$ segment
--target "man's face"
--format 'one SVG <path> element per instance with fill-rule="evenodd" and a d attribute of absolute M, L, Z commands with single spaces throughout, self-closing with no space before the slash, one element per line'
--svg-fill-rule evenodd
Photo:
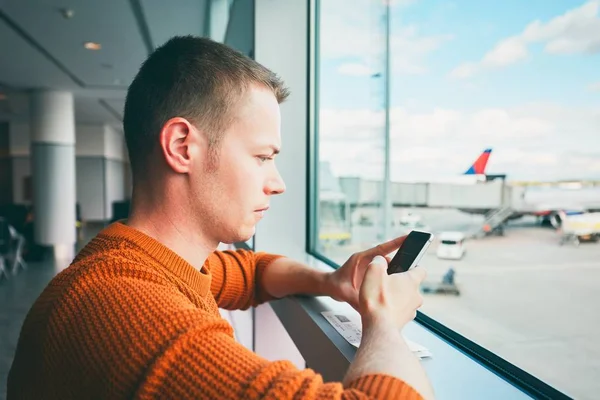
<path fill-rule="evenodd" d="M 232 125 L 225 133 L 217 149 L 217 160 L 211 163 L 210 157 L 206 157 L 202 170 L 191 182 L 198 205 L 195 216 L 207 235 L 222 243 L 230 243 L 249 240 L 255 234 L 255 226 L 269 206 L 271 195 L 283 193 L 285 185 L 275 165 L 275 157 L 281 146 L 279 105 L 273 93 L 266 89 L 251 87 L 238 109 L 237 115 Z"/>

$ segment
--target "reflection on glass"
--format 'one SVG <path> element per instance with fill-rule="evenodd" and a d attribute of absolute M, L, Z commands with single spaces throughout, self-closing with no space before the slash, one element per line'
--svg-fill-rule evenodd
<path fill-rule="evenodd" d="M 393 204 L 391 236 L 403 235 L 413 229 L 433 232 L 436 238 L 422 264 L 429 271 L 423 312 L 567 394 L 582 399 L 594 399 L 600 390 L 600 353 L 598 305 L 600 301 L 600 151 L 600 22 L 598 1 L 486 3 L 485 8 L 462 0 L 448 2 L 392 1 L 391 48 L 391 196 Z M 384 127 L 383 94 L 384 2 L 321 0 L 320 7 L 318 70 L 319 122 L 317 129 L 319 154 L 318 252 L 340 264 L 351 254 L 384 240 L 381 233 Z"/>

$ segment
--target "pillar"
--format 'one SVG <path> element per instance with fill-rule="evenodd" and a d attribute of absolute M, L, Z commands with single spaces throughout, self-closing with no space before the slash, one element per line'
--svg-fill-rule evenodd
<path fill-rule="evenodd" d="M 75 252 L 76 232 L 75 155 L 75 126 L 73 94 L 68 92 L 50 91 L 34 91 L 31 95 L 30 110 L 33 201 L 35 224 L 35 240 L 38 244 L 51 247 L 55 260 L 71 261 Z"/>

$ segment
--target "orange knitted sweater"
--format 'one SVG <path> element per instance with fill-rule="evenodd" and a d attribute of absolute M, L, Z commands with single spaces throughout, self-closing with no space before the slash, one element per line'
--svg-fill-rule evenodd
<path fill-rule="evenodd" d="M 288 361 L 270 362 L 253 353 L 235 341 L 232 328 L 219 314 L 218 307 L 229 309 L 245 309 L 271 299 L 261 286 L 262 273 L 276 255 L 243 251 L 214 252 L 199 272 L 171 250 L 145 234 L 118 222 L 106 228 L 79 253 L 72 265 L 54 278 L 32 307 L 25 320 L 8 380 L 8 399 L 120 399 L 124 398 L 197 399 L 360 399 L 373 398 L 416 399 L 421 397 L 409 386 L 396 378 L 383 375 L 364 376 L 343 387 L 341 383 L 324 383 L 319 375 L 309 369 L 299 370 Z"/>

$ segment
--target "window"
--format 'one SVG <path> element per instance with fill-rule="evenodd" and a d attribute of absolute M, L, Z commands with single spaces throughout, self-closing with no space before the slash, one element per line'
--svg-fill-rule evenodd
<path fill-rule="evenodd" d="M 458 243 L 457 242 L 453 240 L 440 240 L 439 242 L 442 244 L 450 245 L 454 245 Z"/>
<path fill-rule="evenodd" d="M 600 18 L 598 1 L 532 2 L 499 2 L 482 6 L 464 0 L 442 1 L 392 1 L 389 9 L 390 23 L 387 37 L 385 1 L 360 0 L 317 0 L 316 122 L 313 231 L 310 250 L 334 264 L 342 264 L 350 254 L 414 229 L 430 231 L 437 237 L 421 264 L 429 270 L 423 313 L 570 396 L 583 399 L 593 399 L 600 389 L 600 354 L 598 304 L 600 300 L 600 182 Z M 386 152 L 389 152 L 389 183 L 386 190 Z M 389 82 L 386 78 L 386 53 L 390 59 Z M 449 285 L 458 290 L 443 293 L 440 289 Z M 386 110 L 390 123 L 386 130 Z"/>
<path fill-rule="evenodd" d="M 384 7 L 380 2 L 368 1 L 354 1 L 351 8 L 344 1 L 318 1 L 318 41 L 319 53 L 317 66 L 319 81 L 317 118 L 318 122 L 318 191 L 316 213 L 316 251 L 337 262 L 345 258 L 348 254 L 382 238 L 383 231 L 381 221 L 383 209 L 380 200 L 384 175 L 385 134 L 384 101 L 385 84 L 384 79 L 384 27 L 381 23 Z"/>

